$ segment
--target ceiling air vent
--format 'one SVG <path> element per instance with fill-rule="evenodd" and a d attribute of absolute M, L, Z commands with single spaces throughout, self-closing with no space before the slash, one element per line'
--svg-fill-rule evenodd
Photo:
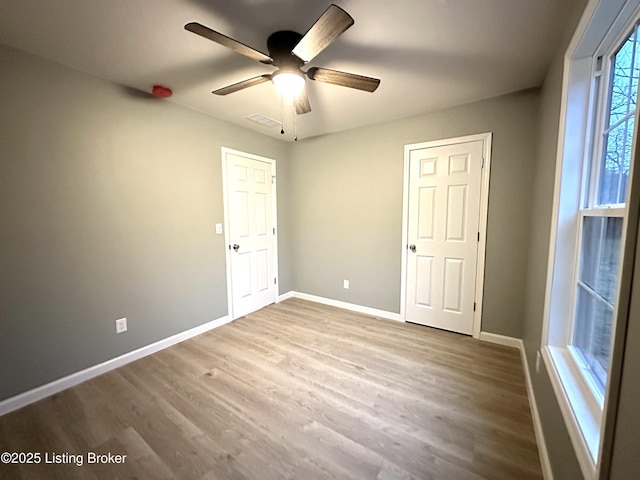
<path fill-rule="evenodd" d="M 258 113 L 247 116 L 246 119 L 252 121 L 261 125 L 265 127 L 271 127 L 275 126 L 280 125 L 280 122 L 260 114 L 256 114 Z"/>

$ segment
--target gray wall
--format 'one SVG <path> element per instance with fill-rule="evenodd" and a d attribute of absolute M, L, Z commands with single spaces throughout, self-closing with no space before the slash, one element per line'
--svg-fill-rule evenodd
<path fill-rule="evenodd" d="M 398 313 L 400 309 L 403 163 L 404 144 L 489 132 L 493 132 L 483 318 L 482 331 L 517 337 L 521 336 L 529 230 L 531 187 L 537 138 L 538 90 L 529 90 L 416 117 L 305 140 L 292 146 L 290 202 L 297 207 L 291 214 L 293 229 L 294 284 L 297 291 Z M 342 289 L 342 279 L 350 279 L 350 290 Z"/>
<path fill-rule="evenodd" d="M 223 221 L 220 145 L 275 158 L 279 166 L 286 167 L 286 144 L 118 86 L 93 77 L 5 47 L 0 47 L 0 300 L 0 400 L 96 364 L 171 335 L 218 318 L 227 314 L 224 237 L 215 235 L 215 223 Z M 129 333 L 115 336 L 114 319 L 127 316 Z M 291 289 L 291 274 L 285 261 L 281 272 L 283 285 Z M 281 229 L 287 232 L 286 218 L 281 218 Z"/>

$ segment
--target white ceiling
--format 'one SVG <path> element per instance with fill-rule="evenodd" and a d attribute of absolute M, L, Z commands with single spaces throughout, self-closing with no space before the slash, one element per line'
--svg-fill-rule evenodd
<path fill-rule="evenodd" d="M 382 83 L 376 92 L 370 93 L 307 80 L 307 89 L 313 112 L 298 117 L 298 137 L 304 138 L 405 117 L 540 85 L 570 1 L 562 0 L 334 0 L 356 20 L 354 25 L 308 64 L 380 78 Z M 194 20 L 267 54 L 266 39 L 273 31 L 287 29 L 305 33 L 331 2 L 314 0 L 0 0 L 0 42 L 147 93 L 155 83 L 170 87 L 175 94 L 167 100 L 284 140 L 292 140 L 291 115 L 284 116 L 287 134 L 281 137 L 279 127 L 266 128 L 245 119 L 255 112 L 280 121 L 281 105 L 274 86 L 269 82 L 223 97 L 210 94 L 211 90 L 275 70 L 183 29 L 185 24 Z"/>

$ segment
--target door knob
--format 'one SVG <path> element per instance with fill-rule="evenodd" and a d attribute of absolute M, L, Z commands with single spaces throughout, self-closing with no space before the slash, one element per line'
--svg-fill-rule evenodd
<path fill-rule="evenodd" d="M 239 252 L 238 251 L 240 247 L 238 244 L 234 244 L 232 247 L 235 252 Z"/>
<path fill-rule="evenodd" d="M 409 250 L 411 250 L 411 252 L 415 253 L 416 251 L 416 245 L 413 244 L 408 246 Z"/>

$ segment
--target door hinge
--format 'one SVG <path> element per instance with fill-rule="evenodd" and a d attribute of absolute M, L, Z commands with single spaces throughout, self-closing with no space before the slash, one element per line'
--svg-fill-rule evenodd
<path fill-rule="evenodd" d="M 475 313 L 476 309 L 476 302 L 474 302 L 473 306 L 473 310 Z"/>
<path fill-rule="evenodd" d="M 277 280 L 274 276 L 274 284 L 277 284 Z"/>
<path fill-rule="evenodd" d="M 275 226 L 273 229 L 273 233 L 275 236 L 276 231 Z"/>
<path fill-rule="evenodd" d="M 274 174 L 272 177 L 272 184 L 274 184 L 276 180 L 276 176 Z"/>
<path fill-rule="evenodd" d="M 485 163 L 485 159 L 486 158 L 482 157 L 481 166 L 481 168 L 484 168 Z"/>
<path fill-rule="evenodd" d="M 477 236 L 477 240 L 479 243 L 480 239 L 480 232 L 478 232 Z"/>

